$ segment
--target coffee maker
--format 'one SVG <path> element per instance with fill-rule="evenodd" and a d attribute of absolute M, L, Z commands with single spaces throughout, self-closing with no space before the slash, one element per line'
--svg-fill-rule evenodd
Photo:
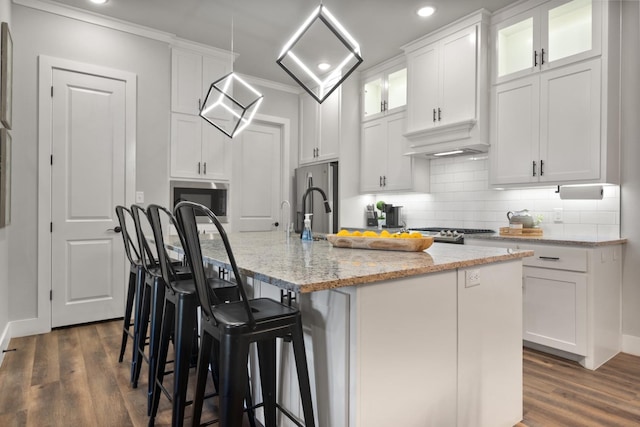
<path fill-rule="evenodd" d="M 384 210 L 386 218 L 385 225 L 384 227 L 389 228 L 402 228 L 401 219 L 401 210 L 402 206 L 394 206 L 390 204 L 384 204 Z"/>

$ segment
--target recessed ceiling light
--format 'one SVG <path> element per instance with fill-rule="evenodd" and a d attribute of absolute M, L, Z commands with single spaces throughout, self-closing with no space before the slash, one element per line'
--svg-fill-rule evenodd
<path fill-rule="evenodd" d="M 322 71 L 328 70 L 331 66 L 330 64 L 325 62 L 320 62 L 317 67 Z"/>
<path fill-rule="evenodd" d="M 419 9 L 418 9 L 416 13 L 421 17 L 428 17 L 434 14 L 435 12 L 435 8 L 431 6 L 427 6 Z"/>
<path fill-rule="evenodd" d="M 92 3 L 100 5 L 107 3 L 108 0 L 90 0 Z"/>

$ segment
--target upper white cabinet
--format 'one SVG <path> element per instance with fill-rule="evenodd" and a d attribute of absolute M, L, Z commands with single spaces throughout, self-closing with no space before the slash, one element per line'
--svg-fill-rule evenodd
<path fill-rule="evenodd" d="M 432 34 L 426 36 L 403 47 L 406 53 L 408 77 L 407 130 L 405 134 L 409 141 L 409 153 L 429 154 L 460 149 L 486 151 L 488 143 L 487 109 L 488 105 L 487 42 L 487 27 L 488 17 L 486 12 L 479 12 L 456 22 Z"/>
<path fill-rule="evenodd" d="M 211 83 L 231 72 L 231 62 L 229 58 L 224 56 L 218 57 L 207 56 L 195 51 L 173 48 L 172 53 L 172 96 L 171 103 L 173 112 L 197 115 L 203 102 Z"/>
<path fill-rule="evenodd" d="M 341 134 L 341 89 L 339 86 L 321 105 L 306 92 L 300 95 L 300 134 L 299 161 L 301 165 L 338 159 Z"/>
<path fill-rule="evenodd" d="M 178 178 L 217 180 L 230 180 L 231 151 L 229 146 L 229 138 L 217 129 L 204 121 L 199 115 L 199 110 L 211 84 L 231 71 L 231 56 L 223 54 L 215 55 L 214 53 L 206 54 L 193 50 L 173 47 L 172 52 L 171 145 L 171 178 Z"/>
<path fill-rule="evenodd" d="M 615 49 L 619 44 L 619 3 L 585 0 L 551 1 L 493 24 L 495 55 L 494 77 L 497 82 L 491 92 L 491 122 L 490 183 L 498 186 L 521 185 L 619 182 L 619 132 L 617 127 L 619 90 L 618 85 L 619 57 Z M 521 56 L 521 48 L 532 40 L 534 50 Z"/>
<path fill-rule="evenodd" d="M 602 8 L 601 1 L 583 0 L 553 0 L 500 21 L 494 26 L 495 50 L 493 69 L 493 82 L 498 83 L 594 56 L 600 55 L 601 49 L 602 20 L 601 15 Z"/>
<path fill-rule="evenodd" d="M 404 61 L 394 60 L 383 69 L 367 73 L 362 85 L 362 116 L 363 120 L 373 119 L 378 118 L 386 114 L 391 114 L 405 108 L 407 101 L 407 69 Z"/>

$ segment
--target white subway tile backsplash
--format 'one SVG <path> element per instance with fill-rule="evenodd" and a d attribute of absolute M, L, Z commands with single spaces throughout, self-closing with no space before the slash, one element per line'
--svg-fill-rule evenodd
<path fill-rule="evenodd" d="M 389 203 L 405 206 L 404 215 L 408 226 L 418 226 L 484 228 L 496 229 L 508 225 L 506 214 L 509 211 L 528 209 L 533 216 L 543 215 L 542 225 L 545 235 L 555 235 L 569 237 L 584 237 L 615 238 L 619 237 L 620 193 L 618 186 L 604 186 L 604 200 L 560 200 L 555 188 L 492 190 L 489 185 L 488 161 L 485 157 L 474 161 L 471 157 L 455 157 L 447 159 L 435 159 L 431 161 L 431 190 L 429 194 L 386 195 L 382 198 Z M 563 221 L 557 223 L 553 221 L 555 208 L 563 208 Z"/>

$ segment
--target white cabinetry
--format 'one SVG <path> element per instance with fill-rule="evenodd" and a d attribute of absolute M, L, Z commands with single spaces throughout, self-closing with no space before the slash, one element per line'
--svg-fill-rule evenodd
<path fill-rule="evenodd" d="M 317 162 L 321 162 L 338 159 L 341 134 L 341 89 L 339 86 L 321 105 L 307 93 L 300 94 L 300 154 L 299 158 L 300 164 L 307 164 Z"/>
<path fill-rule="evenodd" d="M 465 244 L 533 250 L 536 255 L 524 259 L 523 280 L 523 337 L 525 345 L 574 359 L 589 369 L 596 369 L 621 350 L 621 244 L 588 247 L 527 243 L 516 242 L 512 240 L 490 241 L 470 238 L 465 240 Z"/>
<path fill-rule="evenodd" d="M 488 82 L 486 45 L 487 35 L 486 26 L 487 16 L 484 12 L 463 19 L 439 31 L 404 46 L 407 59 L 408 74 L 407 129 L 406 135 L 410 141 L 410 152 L 429 154 L 463 148 L 485 151 L 488 144 L 487 108 L 488 104 L 487 87 Z"/>
<path fill-rule="evenodd" d="M 407 143 L 403 136 L 406 120 L 406 112 L 399 112 L 374 120 L 364 122 L 362 126 L 361 143 L 361 192 L 397 191 L 401 190 L 418 191 L 429 191 L 429 177 L 427 159 L 415 159 L 403 155 Z"/>
<path fill-rule="evenodd" d="M 547 2 L 536 8 L 507 18 L 498 13 L 494 18 L 494 80 L 497 84 L 493 88 L 491 98 L 491 119 L 490 180 L 492 185 L 520 185 L 619 182 L 619 135 L 617 126 L 619 90 L 617 86 L 618 56 L 614 46 L 619 45 L 619 3 L 585 0 Z M 528 3 L 521 3 L 518 8 L 525 8 Z"/>
<path fill-rule="evenodd" d="M 493 82 L 500 83 L 537 72 L 600 55 L 601 51 L 602 19 L 602 2 L 590 0 L 556 0 L 546 2 L 536 7 L 532 7 L 541 1 L 522 3 L 513 11 L 507 12 L 510 16 L 502 18 L 500 13 L 493 21 L 498 21 L 493 28 L 495 52 L 493 66 Z"/>
<path fill-rule="evenodd" d="M 220 180 L 230 180 L 231 149 L 228 145 L 228 137 L 198 116 L 200 105 L 203 101 L 211 83 L 227 74 L 231 71 L 230 57 L 225 55 L 215 56 L 208 56 L 196 51 L 174 47 L 172 51 L 171 148 L 171 178 Z"/>
<path fill-rule="evenodd" d="M 386 114 L 390 114 L 405 109 L 407 101 L 407 69 L 403 58 L 395 58 L 384 63 L 383 67 L 376 67 L 373 72 L 369 71 L 363 79 L 362 90 L 362 116 L 363 120 L 378 118 Z"/>
<path fill-rule="evenodd" d="M 407 150 L 407 139 L 403 136 L 406 131 L 406 110 L 404 102 L 406 98 L 406 70 L 403 56 L 385 62 L 365 72 L 362 77 L 362 103 L 363 119 L 361 129 L 361 147 L 360 188 L 363 193 L 386 191 L 429 191 L 429 166 L 427 160 L 403 155 Z M 379 87 L 389 87 L 383 92 Z"/>

